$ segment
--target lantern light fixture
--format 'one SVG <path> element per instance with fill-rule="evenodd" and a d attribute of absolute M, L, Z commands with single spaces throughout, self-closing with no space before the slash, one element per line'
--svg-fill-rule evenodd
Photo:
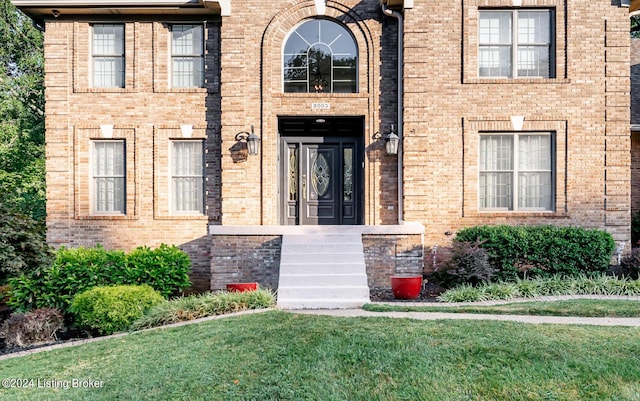
<path fill-rule="evenodd" d="M 242 131 L 236 134 L 235 140 L 239 142 L 244 142 L 246 143 L 249 155 L 257 155 L 259 152 L 260 143 L 261 139 L 255 134 L 253 125 L 251 125 L 251 132 Z"/>
<path fill-rule="evenodd" d="M 396 134 L 394 124 L 391 124 L 391 129 L 389 133 L 385 135 L 380 134 L 379 132 L 375 133 L 373 137 L 375 140 L 384 141 L 385 145 L 386 153 L 389 155 L 397 155 L 400 141 L 400 137 Z"/>

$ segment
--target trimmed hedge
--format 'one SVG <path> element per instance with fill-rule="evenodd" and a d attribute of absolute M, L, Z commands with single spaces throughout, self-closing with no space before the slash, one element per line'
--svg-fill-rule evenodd
<path fill-rule="evenodd" d="M 462 229 L 457 234 L 455 241 L 466 242 L 480 242 L 482 248 L 487 250 L 490 262 L 497 270 L 497 279 L 511 281 L 519 277 L 548 277 L 558 274 L 565 276 L 592 275 L 606 273 L 615 247 L 615 242 L 612 235 L 602 230 L 577 227 L 562 227 L 549 225 L 527 226 L 516 226 L 498 225 L 496 226 L 479 226 Z"/>
<path fill-rule="evenodd" d="M 77 322 L 81 327 L 95 330 L 104 335 L 109 335 L 116 332 L 128 330 L 132 323 L 143 315 L 145 311 L 157 304 L 164 302 L 164 298 L 156 291 L 148 285 L 123 285 L 121 286 L 96 287 L 75 296 L 71 304 L 70 311 L 77 316 Z"/>
<path fill-rule="evenodd" d="M 10 279 L 9 283 L 10 287 L 8 304 L 18 310 L 28 310 L 46 307 L 58 308 L 66 312 L 73 298 L 77 294 L 97 286 L 136 284 L 146 284 L 157 290 L 164 298 L 177 293 L 190 286 L 188 274 L 190 263 L 188 255 L 176 247 L 163 244 L 155 249 L 140 247 L 127 254 L 119 250 L 110 251 L 98 246 L 91 248 L 75 248 L 71 249 L 61 248 L 57 251 L 55 260 L 51 266 L 35 273 Z"/>

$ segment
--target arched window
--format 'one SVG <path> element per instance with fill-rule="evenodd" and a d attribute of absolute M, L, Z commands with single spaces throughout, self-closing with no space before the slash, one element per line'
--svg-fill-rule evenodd
<path fill-rule="evenodd" d="M 291 32 L 284 47 L 283 62 L 284 92 L 321 93 L 357 93 L 357 70 L 358 60 L 356 43 L 350 32 L 342 24 L 324 19 L 314 19 L 303 23 Z"/>

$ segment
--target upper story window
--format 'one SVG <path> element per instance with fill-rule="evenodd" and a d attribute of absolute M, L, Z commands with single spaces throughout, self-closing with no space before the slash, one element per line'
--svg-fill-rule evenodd
<path fill-rule="evenodd" d="M 315 19 L 303 23 L 291 32 L 284 46 L 283 57 L 283 70 L 284 92 L 321 93 L 357 93 L 357 77 L 358 55 L 356 43 L 350 32 L 342 24 L 324 19 Z"/>
<path fill-rule="evenodd" d="M 94 24 L 92 27 L 92 57 L 93 87 L 100 88 L 124 88 L 124 78 L 125 51 L 124 42 L 124 25 L 120 24 Z"/>
<path fill-rule="evenodd" d="M 126 195 L 125 186 L 125 140 L 100 140 L 98 141 L 92 141 L 92 210 L 94 214 L 125 214 Z"/>
<path fill-rule="evenodd" d="M 528 77 L 550 78 L 555 76 L 553 56 L 554 38 L 552 27 L 552 11 L 547 9 L 517 9 L 512 10 L 481 10 L 479 16 L 479 38 L 478 61 L 480 77 L 503 77 L 507 78 Z"/>
<path fill-rule="evenodd" d="M 177 88 L 204 87 L 204 27 L 200 24 L 174 24 L 172 27 L 171 37 L 172 75 L 172 87 Z"/>
<path fill-rule="evenodd" d="M 516 134 L 506 133 L 484 134 L 480 136 L 479 162 L 479 208 L 483 211 L 552 211 L 554 206 L 553 198 L 553 161 L 554 153 L 552 133 L 520 133 Z"/>

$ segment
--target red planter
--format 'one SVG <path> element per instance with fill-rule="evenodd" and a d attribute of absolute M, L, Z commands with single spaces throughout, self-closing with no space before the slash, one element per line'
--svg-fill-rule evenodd
<path fill-rule="evenodd" d="M 419 297 L 422 287 L 422 276 L 391 276 L 391 284 L 393 293 L 396 299 L 414 299 Z"/>
<path fill-rule="evenodd" d="M 226 286 L 228 291 L 231 292 L 239 292 L 254 291 L 258 289 L 258 283 L 254 282 L 250 282 L 252 283 L 235 283 L 227 284 Z"/>

